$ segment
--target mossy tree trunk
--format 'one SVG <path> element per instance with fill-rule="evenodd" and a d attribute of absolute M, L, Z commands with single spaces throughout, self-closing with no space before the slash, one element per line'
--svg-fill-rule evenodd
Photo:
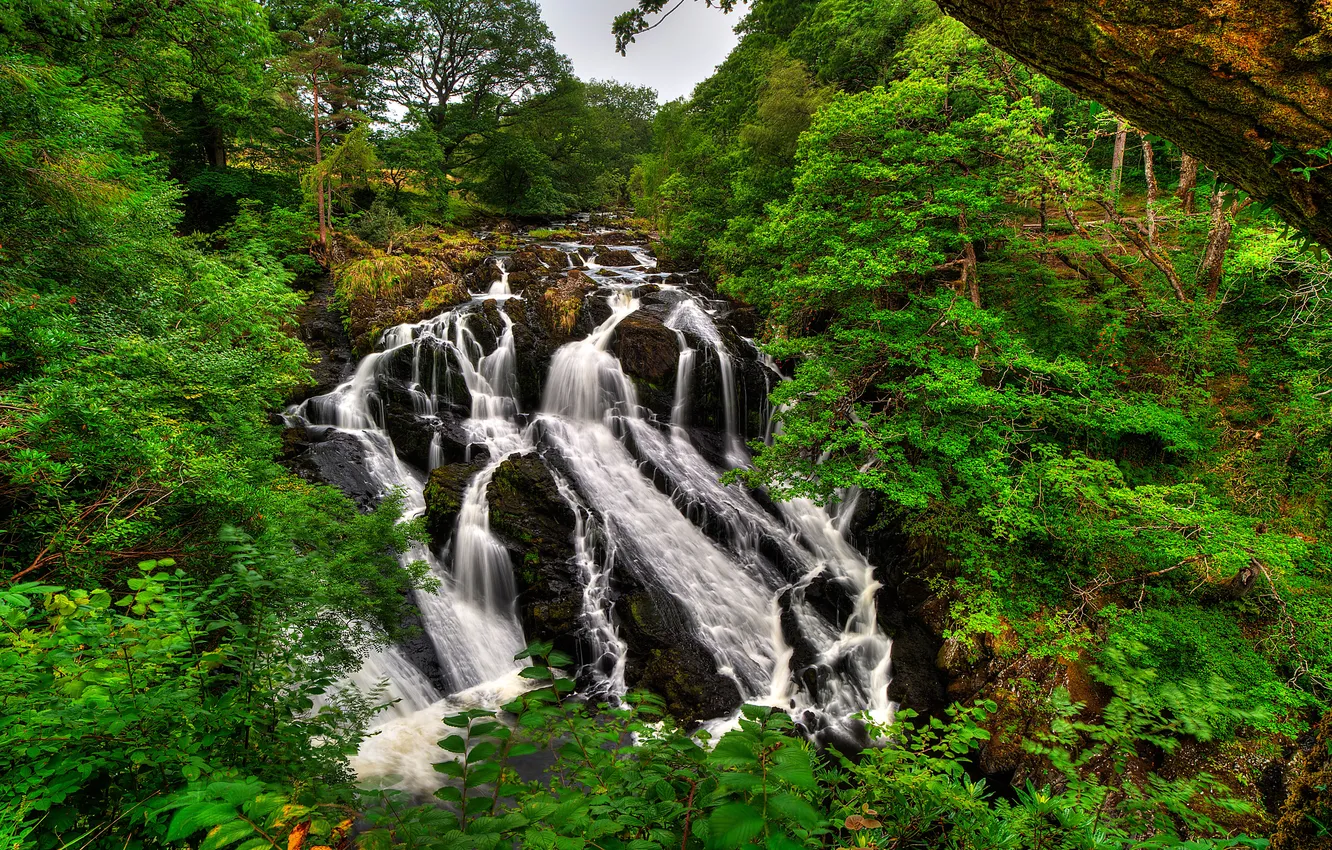
<path fill-rule="evenodd" d="M 1195 195 L 1197 184 L 1198 168 L 1199 164 L 1197 159 L 1188 153 L 1183 153 L 1180 168 L 1180 177 L 1176 193 L 1182 204 L 1184 213 L 1192 215 L 1196 210 L 1196 199 Z"/>
<path fill-rule="evenodd" d="M 1295 170 L 1323 161 L 1299 154 L 1326 146 L 1332 135 L 1332 0 L 1173 0 L 1167 3 L 1145 0 L 938 0 L 942 8 L 999 47 L 1065 85 L 1124 116 L 1132 125 L 1169 139 L 1249 193 L 1270 200 L 1290 223 L 1307 231 L 1325 245 L 1332 246 L 1332 167 L 1314 171 L 1309 178 Z M 1276 146 L 1296 152 L 1273 165 Z"/>

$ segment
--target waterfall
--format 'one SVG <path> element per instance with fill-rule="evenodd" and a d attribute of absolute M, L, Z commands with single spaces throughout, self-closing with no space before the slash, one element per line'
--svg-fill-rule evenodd
<path fill-rule="evenodd" d="M 489 295 L 512 295 L 509 284 L 509 271 L 507 259 L 497 258 L 494 262 L 500 272 L 500 278 L 492 283 L 488 291 Z"/>
<path fill-rule="evenodd" d="M 491 531 L 488 492 L 503 462 L 536 451 L 573 515 L 570 566 L 582 589 L 578 639 L 583 663 L 578 679 L 583 694 L 612 699 L 626 692 L 626 665 L 633 650 L 621 633 L 620 586 L 626 581 L 663 602 L 662 615 L 696 643 L 746 700 L 813 715 L 835 725 L 861 711 L 888 720 L 891 642 L 879 629 L 874 569 L 847 539 L 848 509 L 837 515 L 805 499 L 773 505 L 740 486 L 720 484 L 721 471 L 694 446 L 697 370 L 715 363 L 720 392 L 717 409 L 724 467 L 743 467 L 747 462 L 736 367 L 757 360 L 777 372 L 759 352 L 733 349 L 714 318 L 717 304 L 688 286 L 668 285 L 641 248 L 626 246 L 642 267 L 602 268 L 593 256 L 580 262 L 597 289 L 586 298 L 605 317 L 590 333 L 553 351 L 536 413 L 520 411 L 515 317 L 508 258 L 495 258 L 500 277 L 473 300 L 423 321 L 390 328 L 345 384 L 288 410 L 290 424 L 331 427 L 356 438 L 367 473 L 383 494 L 401 491 L 405 520 L 424 515 L 426 477 L 447 460 L 442 425 L 461 426 L 472 451 L 485 456 L 462 490 L 451 536 L 405 553 L 403 562 L 424 561 L 439 583 L 437 592 L 416 592 L 416 604 L 448 692 L 443 693 L 395 646 L 372 654 L 352 681 L 366 691 L 387 680 L 386 698 L 398 700 L 380 734 L 366 743 L 355 764 L 364 775 L 403 774 L 408 787 L 430 789 L 429 752 L 444 712 L 477 704 L 495 705 L 525 687 L 512 656 L 524 647 L 511 554 Z M 611 347 L 626 319 L 640 311 L 676 334 L 679 355 L 668 423 L 649 410 Z M 401 459 L 388 430 L 410 400 L 412 422 L 433 429 L 418 470 Z M 471 401 L 464 419 L 453 395 L 455 386 L 465 386 Z M 587 244 L 559 243 L 570 268 Z M 829 613 L 829 594 L 836 598 L 837 617 Z"/>

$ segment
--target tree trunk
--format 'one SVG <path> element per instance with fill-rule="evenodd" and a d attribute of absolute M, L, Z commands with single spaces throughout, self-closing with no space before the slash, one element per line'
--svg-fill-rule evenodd
<path fill-rule="evenodd" d="M 1232 223 L 1226 215 L 1224 207 L 1226 193 L 1218 186 L 1210 200 L 1211 226 L 1204 258 L 1198 272 L 1198 285 L 1205 290 L 1208 302 L 1216 300 L 1224 268 L 1224 258 L 1229 246 L 1232 228 Z"/>
<path fill-rule="evenodd" d="M 317 75 L 312 75 L 312 88 L 314 135 L 314 156 L 316 167 L 322 162 L 319 86 Z M 316 201 L 320 244 L 326 248 L 328 243 L 328 233 L 323 182 L 322 177 L 317 177 L 314 186 Z"/>
<path fill-rule="evenodd" d="M 1197 159 L 1187 153 L 1182 154 L 1180 179 L 1176 194 L 1182 203 L 1184 212 L 1190 215 L 1196 212 L 1196 197 L 1195 192 L 1197 185 L 1197 179 L 1199 163 Z"/>
<path fill-rule="evenodd" d="M 1142 134 L 1141 138 L 1144 160 L 1144 172 L 1147 188 L 1146 214 L 1148 225 L 1148 240 L 1155 246 L 1157 239 L 1157 231 L 1156 206 L 1159 196 L 1159 187 L 1156 177 L 1154 166 L 1154 150 L 1146 134 Z"/>
<path fill-rule="evenodd" d="M 1332 248 L 1332 168 L 1317 169 L 1309 180 L 1292 170 L 1321 161 L 1301 154 L 1324 146 L 1332 137 L 1332 37 L 1322 24 L 1324 4 L 1303 0 L 1177 0 L 1166 3 L 1126 2 L 1122 0 L 939 0 L 939 6 L 995 45 L 1080 94 L 1106 106 L 1136 126 L 1171 140 L 1251 195 L 1270 200 L 1287 221 Z M 1277 145 L 1293 153 L 1273 165 Z"/>
<path fill-rule="evenodd" d="M 1115 136 L 1109 195 L 1112 203 L 1117 206 L 1121 187 L 1123 166 L 1127 137 L 1127 123 L 1120 117 Z"/>
<path fill-rule="evenodd" d="M 963 240 L 962 275 L 961 286 L 977 309 L 982 308 L 979 286 L 978 264 L 975 249 L 969 233 L 967 216 L 965 210 L 961 210 L 959 214 L 959 232 Z"/>

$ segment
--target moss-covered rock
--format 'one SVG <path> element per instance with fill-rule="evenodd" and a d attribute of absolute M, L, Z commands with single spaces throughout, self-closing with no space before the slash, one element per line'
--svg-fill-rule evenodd
<path fill-rule="evenodd" d="M 634 267 L 639 265 L 639 260 L 632 252 L 622 249 L 612 249 L 599 247 L 596 254 L 596 263 L 603 266 L 616 267 Z"/>
<path fill-rule="evenodd" d="M 573 270 L 567 276 L 545 290 L 538 304 L 539 314 L 547 332 L 554 337 L 568 339 L 577 326 L 583 312 L 584 300 L 587 294 L 596 289 L 596 284 L 581 271 Z"/>
<path fill-rule="evenodd" d="M 495 471 L 487 493 L 490 511 L 491 531 L 511 553 L 519 596 L 517 605 L 528 639 L 546 639 L 571 647 L 579 628 L 578 620 L 582 606 L 582 587 L 572 537 L 576 519 L 571 508 L 561 495 L 553 476 L 536 452 L 507 458 Z"/>
<path fill-rule="evenodd" d="M 463 279 L 485 261 L 488 252 L 480 241 L 466 233 L 441 230 L 419 234 L 408 242 L 395 246 L 393 253 L 377 250 L 350 236 L 342 236 L 331 273 L 336 286 L 334 299 L 357 351 L 367 353 L 381 331 L 398 324 L 419 320 L 466 301 L 470 297 Z"/>
<path fill-rule="evenodd" d="M 486 459 L 442 465 L 431 472 L 424 494 L 426 505 L 425 521 L 432 540 L 441 546 L 450 539 L 460 510 L 468 483 L 486 466 Z"/>

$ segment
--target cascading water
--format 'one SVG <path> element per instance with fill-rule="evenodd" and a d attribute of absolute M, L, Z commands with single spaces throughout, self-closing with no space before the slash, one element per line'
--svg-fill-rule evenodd
<path fill-rule="evenodd" d="M 578 639 L 585 663 L 579 684 L 588 694 L 613 698 L 626 690 L 626 661 L 632 650 L 617 630 L 617 582 L 629 580 L 671 603 L 667 608 L 747 701 L 772 704 L 839 722 L 862 710 L 887 720 L 891 643 L 878 627 L 873 569 L 849 542 L 832 514 L 802 499 L 767 508 L 744 488 L 719 484 L 720 471 L 690 441 L 699 369 L 708 367 L 719 390 L 722 457 L 729 468 L 747 464 L 737 377 L 737 359 L 712 314 L 713 303 L 689 288 L 669 283 L 640 248 L 626 246 L 639 265 L 608 268 L 586 244 L 560 243 L 568 269 L 577 266 L 596 286 L 587 303 L 599 302 L 605 318 L 590 333 L 555 350 L 544 380 L 540 411 L 524 415 L 518 405 L 516 324 L 504 304 L 525 295 L 510 292 L 511 259 L 495 259 L 500 277 L 472 301 L 427 320 L 390 329 L 347 383 L 288 411 L 290 423 L 335 428 L 357 438 L 366 470 L 383 493 L 401 489 L 406 518 L 423 515 L 425 475 L 446 460 L 438 429 L 428 444 L 427 469 L 416 470 L 400 459 L 386 423 L 386 402 L 379 385 L 410 355 L 410 379 L 406 391 L 414 418 L 430 424 L 458 418 L 454 387 L 465 385 L 471 406 L 461 424 L 481 463 L 463 490 L 452 536 L 439 551 L 419 545 L 405 558 L 426 561 L 440 585 L 436 593 L 418 593 L 416 602 L 448 692 L 442 695 L 403 653 L 391 647 L 372 656 L 353 680 L 363 688 L 387 679 L 387 697 L 400 700 L 380 734 L 367 743 L 355 765 L 362 774 L 399 773 L 408 787 L 430 787 L 431 771 L 419 771 L 422 742 L 434 741 L 445 708 L 503 699 L 522 687 L 513 657 L 525 643 L 515 604 L 516 586 L 509 552 L 491 531 L 488 491 L 499 467 L 510 457 L 537 452 L 573 515 L 571 563 L 583 589 Z M 638 390 L 611 349 L 620 326 L 643 306 L 637 294 L 657 289 L 670 304 L 662 324 L 677 337 L 679 354 L 669 423 L 640 405 Z M 834 619 L 806 598 L 819 581 L 838 587 L 850 612 Z M 796 641 L 817 670 L 793 670 Z"/>

